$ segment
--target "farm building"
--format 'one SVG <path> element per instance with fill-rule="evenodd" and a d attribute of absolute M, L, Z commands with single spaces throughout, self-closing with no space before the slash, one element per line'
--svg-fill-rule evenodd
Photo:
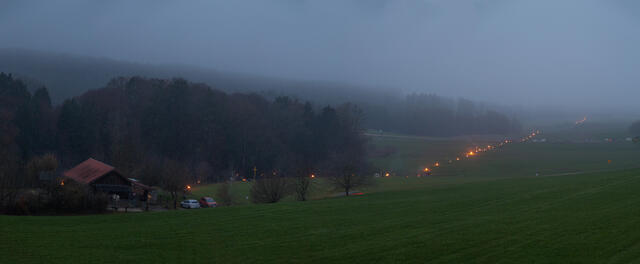
<path fill-rule="evenodd" d="M 73 168 L 63 173 L 64 178 L 63 182 L 70 180 L 83 185 L 87 185 L 91 187 L 94 192 L 103 192 L 109 194 L 117 194 L 123 199 L 128 199 L 133 190 L 133 185 L 131 181 L 118 172 L 115 168 L 111 166 L 91 158 L 79 164 Z"/>
<path fill-rule="evenodd" d="M 153 204 L 156 203 L 158 194 L 156 189 L 154 187 L 148 186 L 133 178 L 129 178 L 132 184 L 133 189 L 132 189 L 140 201 L 147 201 Z"/>

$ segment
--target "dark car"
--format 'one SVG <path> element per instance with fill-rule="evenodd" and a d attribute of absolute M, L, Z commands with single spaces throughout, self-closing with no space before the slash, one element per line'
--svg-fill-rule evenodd
<path fill-rule="evenodd" d="M 217 205 L 216 201 L 210 197 L 203 197 L 199 199 L 199 204 L 200 202 L 201 207 L 205 208 L 208 207 L 216 207 Z"/>

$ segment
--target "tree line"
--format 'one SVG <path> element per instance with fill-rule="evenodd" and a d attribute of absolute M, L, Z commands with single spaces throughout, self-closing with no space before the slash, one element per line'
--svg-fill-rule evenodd
<path fill-rule="evenodd" d="M 257 202 L 276 202 L 286 193 L 293 192 L 298 200 L 306 200 L 310 186 L 310 175 L 323 177 L 347 194 L 358 186 L 368 183 L 368 165 L 366 161 L 366 140 L 362 134 L 364 126 L 411 134 L 438 136 L 493 133 L 504 134 L 519 130 L 519 124 L 503 115 L 462 99 L 455 101 L 433 95 L 413 94 L 400 101 L 394 101 L 383 107 L 364 104 L 364 109 L 350 103 L 321 107 L 286 96 L 268 97 L 253 93 L 226 93 L 203 84 L 189 82 L 183 79 L 151 79 L 139 77 L 113 78 L 106 86 L 66 100 L 60 105 L 52 105 L 48 90 L 42 87 L 31 93 L 23 82 L 8 74 L 0 73 L 0 203 L 16 196 L 17 190 L 38 186 L 37 160 L 55 160 L 57 174 L 91 157 L 115 166 L 124 176 L 136 178 L 148 185 L 161 186 L 173 196 L 174 203 L 185 184 L 219 182 L 232 178 L 253 181 L 251 199 Z"/>
<path fill-rule="evenodd" d="M 406 134 L 425 136 L 434 136 L 438 137 L 449 136 L 491 134 L 505 135 L 522 132 L 522 126 L 517 119 L 511 118 L 492 107 L 461 98 L 456 100 L 432 94 L 414 93 L 398 100 L 390 100 L 383 104 L 362 104 L 366 117 L 366 127 Z"/>
<path fill-rule="evenodd" d="M 137 77 L 112 79 L 104 88 L 90 91 L 65 101 L 60 106 L 52 106 L 46 87 L 31 94 L 22 82 L 6 74 L 0 74 L 0 127 L 1 131 L 0 176 L 4 184 L 0 186 L 5 198 L 14 190 L 35 185 L 38 181 L 25 172 L 29 161 L 49 153 L 54 153 L 62 171 L 92 157 L 113 165 L 126 176 L 140 179 L 145 184 L 162 186 L 174 194 L 187 183 L 224 181 L 232 177 L 239 179 L 265 179 L 287 178 L 296 179 L 296 188 L 300 200 L 305 200 L 311 174 L 326 176 L 339 174 L 340 170 L 361 176 L 365 167 L 365 141 L 362 135 L 362 111 L 353 104 L 319 107 L 287 97 L 280 97 L 269 100 L 260 95 L 240 93 L 228 94 L 201 84 L 190 83 L 182 79 L 161 80 Z M 350 164 L 337 168 L 348 157 Z M 256 195 L 255 199 L 270 202 Z"/>

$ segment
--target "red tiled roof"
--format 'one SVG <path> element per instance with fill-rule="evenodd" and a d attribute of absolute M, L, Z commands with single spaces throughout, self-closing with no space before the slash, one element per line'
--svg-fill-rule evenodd
<path fill-rule="evenodd" d="M 89 184 L 99 178 L 115 170 L 115 168 L 92 158 L 89 159 L 79 164 L 73 168 L 63 173 L 64 177 L 70 178 L 77 182 L 85 184 Z"/>
<path fill-rule="evenodd" d="M 152 187 L 148 186 L 137 181 L 131 181 L 134 186 L 136 186 L 140 187 L 140 188 L 145 190 L 149 190 L 153 189 Z"/>

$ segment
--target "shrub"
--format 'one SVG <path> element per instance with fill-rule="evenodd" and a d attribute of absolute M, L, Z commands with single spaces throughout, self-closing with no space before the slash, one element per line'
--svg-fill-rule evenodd
<path fill-rule="evenodd" d="M 106 194 L 102 193 L 93 193 L 88 187 L 71 184 L 67 184 L 63 186 L 54 187 L 48 195 L 42 190 L 28 190 L 23 192 L 18 195 L 14 202 L 5 205 L 3 211 L 8 214 L 23 215 L 36 215 L 58 213 L 102 213 L 106 210 L 109 200 Z"/>
<path fill-rule="evenodd" d="M 69 183 L 62 186 L 57 186 L 52 192 L 49 206 L 54 209 L 58 213 L 100 213 L 105 211 L 109 202 L 107 195 L 103 193 L 93 193 L 89 187 L 71 183 Z"/>
<path fill-rule="evenodd" d="M 251 187 L 250 192 L 250 198 L 253 203 L 275 203 L 285 197 L 288 191 L 288 185 L 286 179 L 282 176 L 272 176 L 254 181 Z"/>
<path fill-rule="evenodd" d="M 160 205 L 164 208 L 169 209 L 173 204 L 173 199 L 171 195 L 167 192 L 163 191 L 159 191 L 161 192 L 158 192 L 156 203 Z"/>
<path fill-rule="evenodd" d="M 230 189 L 230 186 L 228 182 L 225 182 L 218 185 L 216 193 L 216 198 L 215 196 L 218 205 L 221 206 L 228 206 L 232 205 L 233 201 Z"/>
<path fill-rule="evenodd" d="M 105 212 L 109 202 L 109 199 L 106 193 L 97 193 L 93 194 L 91 193 L 87 193 L 87 196 L 85 196 L 83 207 L 81 211 L 95 213 L 101 213 Z"/>
<path fill-rule="evenodd" d="M 5 205 L 4 211 L 8 214 L 23 215 L 29 215 L 40 214 L 45 213 L 48 209 L 46 205 L 46 202 L 40 194 L 36 191 L 28 191 L 18 195 L 18 196 L 14 202 L 9 204 Z"/>

